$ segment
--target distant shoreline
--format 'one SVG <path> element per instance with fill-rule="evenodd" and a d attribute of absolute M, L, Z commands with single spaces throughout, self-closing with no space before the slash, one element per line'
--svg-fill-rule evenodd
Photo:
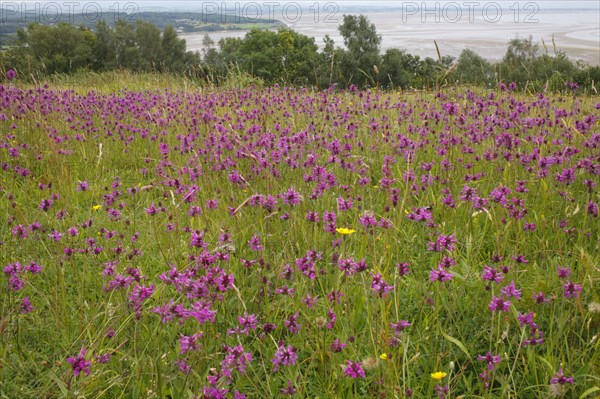
<path fill-rule="evenodd" d="M 487 22 L 480 18 L 470 22 L 449 23 L 432 21 L 423 23 L 418 15 L 408 19 L 400 13 L 388 12 L 364 13 L 377 28 L 377 32 L 382 36 L 382 53 L 391 48 L 399 48 L 418 56 L 437 58 L 434 40 L 438 43 L 441 54 L 457 57 L 463 49 L 468 48 L 492 62 L 500 61 L 504 55 L 509 41 L 516 37 L 525 38 L 531 36 L 540 47 L 540 53 L 554 54 L 554 44 L 557 50 L 563 51 L 573 60 L 581 60 L 593 66 L 600 65 L 600 27 L 598 23 L 598 16 L 586 11 L 571 11 L 567 17 L 561 10 L 551 10 L 537 14 L 538 23 L 530 23 L 509 21 L 494 23 Z M 334 39 L 336 46 L 343 46 L 343 41 L 337 30 L 339 23 L 319 21 L 315 23 L 313 16 L 309 15 L 294 23 L 288 23 L 287 26 L 301 34 L 313 37 L 321 48 L 323 44 L 322 38 L 327 34 Z M 188 51 L 202 50 L 202 42 L 205 32 L 179 35 L 187 42 Z M 247 31 L 215 31 L 208 34 L 216 42 L 223 37 L 243 37 Z M 340 22 L 342 15 L 335 15 Z M 436 16 L 429 16 L 430 20 Z"/>

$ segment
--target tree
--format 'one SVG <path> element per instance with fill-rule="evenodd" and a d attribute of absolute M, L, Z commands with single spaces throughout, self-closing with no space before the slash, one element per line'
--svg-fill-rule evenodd
<path fill-rule="evenodd" d="M 280 54 L 277 44 L 277 33 L 266 30 L 253 29 L 246 34 L 237 51 L 236 57 L 242 70 L 263 79 L 268 82 L 274 82 L 279 74 L 281 69 Z"/>
<path fill-rule="evenodd" d="M 227 67 L 236 66 L 240 68 L 241 72 L 245 72 L 260 78 L 269 83 L 280 82 L 292 84 L 308 84 L 316 82 L 316 67 L 318 63 L 318 48 L 313 39 L 289 29 L 281 29 L 277 32 L 265 30 L 253 29 L 242 39 L 229 39 L 221 40 L 219 44 L 221 49 L 220 59 L 216 60 L 211 53 L 211 60 L 206 60 Z"/>
<path fill-rule="evenodd" d="M 336 52 L 334 40 L 329 35 L 325 35 L 323 39 L 324 46 L 322 50 L 318 55 L 317 64 L 317 79 L 316 83 L 318 87 L 325 88 L 330 86 L 339 79 L 339 66 L 338 59 L 336 56 Z M 340 48 L 339 51 L 343 51 Z"/>
<path fill-rule="evenodd" d="M 202 54 L 203 58 L 205 58 L 209 51 L 214 48 L 215 43 L 208 33 L 203 34 L 202 45 Z"/>
<path fill-rule="evenodd" d="M 92 51 L 92 65 L 95 70 L 105 70 L 114 68 L 117 64 L 116 57 L 116 49 L 115 36 L 113 31 L 103 19 L 96 24 L 96 39 Z"/>
<path fill-rule="evenodd" d="M 169 71 L 183 71 L 186 67 L 187 59 L 192 58 L 191 53 L 189 58 L 186 55 L 186 41 L 177 37 L 177 33 L 175 29 L 172 25 L 166 25 L 163 31 L 161 44 L 163 61 L 163 69 Z M 199 63 L 199 58 L 192 60 L 189 61 Z"/>
<path fill-rule="evenodd" d="M 123 67 L 132 70 L 139 70 L 140 64 L 140 53 L 135 40 L 135 32 L 132 25 L 123 20 L 118 20 L 115 24 L 114 32 L 116 60 L 116 67 Z"/>
<path fill-rule="evenodd" d="M 455 70 L 451 76 L 460 83 L 484 84 L 485 85 L 492 82 L 493 78 L 493 70 L 491 64 L 476 53 L 470 49 L 466 49 L 461 52 L 458 58 Z"/>
<path fill-rule="evenodd" d="M 558 51 L 558 53 L 553 57 L 547 54 L 539 56 L 533 61 L 531 71 L 532 79 L 536 81 L 539 86 L 544 86 L 553 91 L 559 91 L 565 89 L 565 83 L 573 81 L 576 70 L 575 65 L 570 61 L 565 53 Z"/>
<path fill-rule="evenodd" d="M 396 49 L 388 49 L 383 57 L 380 78 L 380 83 L 387 87 L 396 87 L 407 88 L 414 85 L 414 76 L 419 73 L 421 61 L 418 56 L 414 56 L 402 50 Z"/>
<path fill-rule="evenodd" d="M 504 57 L 504 61 L 508 63 L 512 63 L 514 65 L 525 62 L 531 62 L 538 56 L 539 46 L 533 42 L 531 35 L 526 39 L 516 38 L 511 40 L 507 49 L 507 51 Z"/>
<path fill-rule="evenodd" d="M 367 18 L 363 15 L 358 16 L 348 15 L 344 15 L 343 23 L 339 27 L 339 32 L 343 38 L 346 49 L 340 61 L 343 75 L 348 84 L 352 83 L 362 86 L 370 85 L 375 83 L 375 75 L 374 68 L 380 64 L 380 52 L 381 36 L 377 34 L 375 25 L 369 22 Z"/>
<path fill-rule="evenodd" d="M 26 31 L 22 30 L 18 33 L 18 42 L 24 49 L 22 53 L 27 54 L 34 62 L 36 69 L 42 69 L 47 73 L 67 73 L 74 72 L 89 65 L 92 59 L 92 49 L 96 36 L 85 27 L 78 28 L 66 23 L 60 23 L 55 26 L 45 26 L 34 23 L 29 25 Z"/>
<path fill-rule="evenodd" d="M 524 84 L 529 81 L 533 80 L 532 65 L 538 54 L 539 46 L 533 42 L 532 37 L 526 39 L 516 38 L 511 40 L 504 57 L 499 66 L 500 80 Z"/>
<path fill-rule="evenodd" d="M 134 71 L 171 71 L 182 72 L 189 71 L 190 66 L 199 66 L 200 60 L 198 53 L 186 52 L 185 40 L 178 38 L 175 29 L 168 24 L 162 34 L 158 27 L 146 21 L 138 20 L 135 25 L 119 19 L 112 30 L 105 21 L 99 21 L 96 26 L 96 33 L 83 26 L 78 28 L 66 23 L 60 23 L 54 26 L 46 26 L 34 23 L 29 25 L 28 29 L 18 30 L 14 47 L 2 55 L 2 63 L 20 71 L 27 71 L 26 75 L 42 72 L 47 74 L 60 73 L 71 73 L 83 68 L 91 68 L 98 71 L 120 68 L 125 68 Z"/>
<path fill-rule="evenodd" d="M 279 77 L 286 83 L 307 85 L 316 82 L 316 69 L 318 61 L 318 47 L 315 43 L 314 39 L 289 29 L 280 29 L 277 34 L 277 41 L 282 73 Z"/>
<path fill-rule="evenodd" d="M 159 28 L 155 25 L 147 21 L 137 20 L 135 27 L 135 39 L 139 54 L 139 69 L 145 71 L 155 70 L 159 69 L 159 65 L 163 59 L 163 48 L 161 41 L 161 33 Z"/>
<path fill-rule="evenodd" d="M 573 77 L 573 81 L 581 86 L 592 89 L 591 90 L 594 94 L 598 94 L 598 88 L 600 88 L 600 66 L 581 65 L 579 69 L 575 73 Z"/>

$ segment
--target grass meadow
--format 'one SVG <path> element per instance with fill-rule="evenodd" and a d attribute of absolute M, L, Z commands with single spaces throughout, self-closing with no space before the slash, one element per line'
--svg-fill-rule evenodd
<path fill-rule="evenodd" d="M 32 85 L 13 80 L 0 85 L 0 264 L 0 398 L 596 398 L 600 393 L 600 249 L 598 216 L 600 160 L 600 99 L 569 92 L 559 95 L 524 93 L 503 85 L 494 89 L 444 88 L 438 92 L 324 91 L 278 87 L 198 87 L 194 82 L 167 75 L 100 74 L 80 79 L 63 77 Z"/>

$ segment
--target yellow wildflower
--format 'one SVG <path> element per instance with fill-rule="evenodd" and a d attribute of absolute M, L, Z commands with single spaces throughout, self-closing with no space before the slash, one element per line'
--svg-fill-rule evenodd
<path fill-rule="evenodd" d="M 91 207 L 93 208 L 92 209 L 95 211 L 99 210 L 102 206 L 100 205 L 95 205 Z"/>
<path fill-rule="evenodd" d="M 388 358 L 388 357 L 387 353 L 383 353 L 379 356 L 381 360 L 387 360 Z"/>
<path fill-rule="evenodd" d="M 349 235 L 355 233 L 355 230 L 346 228 L 336 228 L 336 232 L 343 235 Z"/>
<path fill-rule="evenodd" d="M 447 376 L 447 373 L 442 371 L 437 371 L 439 372 L 432 373 L 431 376 L 434 380 L 438 381 L 442 379 Z"/>

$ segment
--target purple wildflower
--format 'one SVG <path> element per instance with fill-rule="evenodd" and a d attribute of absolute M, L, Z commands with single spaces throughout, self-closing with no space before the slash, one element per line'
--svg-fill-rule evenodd
<path fill-rule="evenodd" d="M 489 305 L 490 311 L 497 311 L 495 310 L 501 311 L 508 312 L 510 305 L 510 301 L 504 299 L 504 298 L 500 297 L 492 296 L 492 300 Z"/>
<path fill-rule="evenodd" d="M 357 378 L 365 378 L 365 373 L 363 369 L 362 364 L 359 362 L 353 362 L 349 360 L 346 361 L 346 366 L 344 370 L 344 375 L 348 377 L 356 379 Z"/>
<path fill-rule="evenodd" d="M 406 320 L 399 320 L 398 322 L 392 323 L 391 322 L 391 327 L 394 332 L 396 335 L 400 335 L 405 329 L 411 326 L 410 322 Z"/>
<path fill-rule="evenodd" d="M 436 242 L 428 242 L 427 246 L 427 250 L 430 251 L 440 252 L 446 250 L 450 252 L 454 251 L 456 248 L 455 244 L 457 243 L 456 237 L 455 233 L 447 236 L 439 234 Z"/>
<path fill-rule="evenodd" d="M 310 222 L 319 222 L 319 216 L 318 212 L 314 212 L 309 210 L 306 214 L 306 220 Z"/>
<path fill-rule="evenodd" d="M 588 203 L 587 208 L 587 212 L 594 217 L 598 217 L 599 213 L 599 207 L 597 203 L 592 200 L 591 199 Z"/>
<path fill-rule="evenodd" d="M 49 210 L 53 203 L 53 201 L 50 197 L 49 199 L 43 199 L 40 203 L 38 207 L 40 210 L 47 211 Z"/>
<path fill-rule="evenodd" d="M 521 299 L 522 291 L 517 289 L 516 288 L 513 280 L 512 282 L 511 280 L 510 284 L 502 288 L 501 287 L 501 292 L 507 299 L 513 297 L 517 299 Z"/>
<path fill-rule="evenodd" d="M 301 200 L 301 196 L 299 192 L 295 191 L 293 187 L 291 187 L 288 191 L 282 194 L 281 195 L 284 204 L 294 205 L 299 204 Z"/>
<path fill-rule="evenodd" d="M 557 269 L 557 273 L 559 278 L 564 279 L 568 278 L 571 274 L 571 270 L 568 268 L 564 268 L 560 266 L 558 266 Z"/>
<path fill-rule="evenodd" d="M 335 353 L 341 352 L 346 346 L 346 343 L 342 342 L 338 342 L 340 341 L 338 339 L 334 339 L 334 340 L 330 346 L 330 351 L 334 352 Z"/>
<path fill-rule="evenodd" d="M 359 218 L 359 222 L 364 228 L 368 230 L 373 228 L 377 225 L 377 221 L 374 215 L 370 212 L 366 212 Z"/>
<path fill-rule="evenodd" d="M 291 381 L 288 380 L 287 382 L 287 386 L 286 387 L 281 389 L 280 391 L 282 395 L 287 396 L 291 396 L 295 394 L 296 393 L 296 389 L 293 385 Z"/>
<path fill-rule="evenodd" d="M 200 332 L 199 333 L 189 336 L 182 335 L 179 340 L 180 348 L 180 354 L 183 355 L 189 351 L 199 351 L 200 347 L 199 341 L 203 334 L 204 333 Z"/>
<path fill-rule="evenodd" d="M 535 223 L 524 223 L 523 230 L 526 231 L 534 231 L 536 227 Z"/>
<path fill-rule="evenodd" d="M 481 277 L 483 281 L 491 281 L 497 283 L 501 282 L 504 278 L 504 275 L 496 269 L 486 265 L 485 267 L 484 265 L 484 270 Z"/>
<path fill-rule="evenodd" d="M 218 207 L 218 201 L 215 199 L 210 199 L 206 201 L 205 205 L 207 209 L 217 209 Z"/>
<path fill-rule="evenodd" d="M 291 315 L 288 319 L 284 321 L 284 325 L 288 328 L 291 333 L 296 334 L 300 331 L 301 327 L 301 326 L 298 322 L 299 317 L 299 313 L 294 313 L 296 314 Z"/>
<path fill-rule="evenodd" d="M 71 364 L 74 375 L 78 376 L 82 371 L 88 375 L 90 374 L 91 361 L 85 360 L 86 350 L 85 348 L 82 348 L 77 356 L 72 356 L 67 359 L 67 362 Z"/>
<path fill-rule="evenodd" d="M 226 347 L 227 354 L 221 364 L 221 369 L 229 371 L 237 370 L 241 375 L 245 374 L 247 366 L 252 360 L 252 352 L 245 352 L 242 345 L 238 345 L 234 347 Z"/>
<path fill-rule="evenodd" d="M 352 209 L 353 207 L 353 203 L 351 199 L 345 200 L 344 201 L 343 197 L 338 197 L 337 199 L 338 211 L 348 211 Z"/>
<path fill-rule="evenodd" d="M 341 271 L 343 271 L 346 276 L 350 276 L 354 274 L 355 274 L 357 265 L 355 260 L 353 258 L 349 257 L 350 258 L 343 258 L 338 260 L 338 266 Z"/>
<path fill-rule="evenodd" d="M 155 216 L 158 211 L 158 210 L 153 202 L 148 208 L 144 208 L 146 213 L 151 216 Z"/>
<path fill-rule="evenodd" d="M 189 374 L 189 373 L 191 370 L 191 366 L 187 364 L 187 362 L 185 358 L 184 359 L 178 360 L 174 363 L 178 366 L 179 371 L 183 373 L 184 374 Z"/>
<path fill-rule="evenodd" d="M 536 303 L 539 304 L 548 302 L 548 299 L 546 299 L 544 293 L 540 291 L 541 292 L 535 293 L 532 296 Z"/>
<path fill-rule="evenodd" d="M 40 274 L 43 268 L 34 261 L 32 259 L 29 264 L 25 266 L 24 265 L 24 270 L 27 271 L 32 274 Z"/>
<path fill-rule="evenodd" d="M 438 268 L 436 269 L 432 269 L 430 273 L 430 281 L 433 282 L 437 281 L 442 282 L 446 282 L 452 280 L 453 277 L 452 274 L 448 273 L 445 268 L 438 266 Z"/>
<path fill-rule="evenodd" d="M 97 356 L 95 356 L 95 359 L 97 363 L 104 364 L 109 362 L 111 358 L 112 357 L 110 353 L 105 353 L 105 354 Z"/>
<path fill-rule="evenodd" d="M 329 329 L 333 329 L 337 320 L 337 316 L 333 309 L 329 309 L 327 313 L 328 320 L 329 320 L 326 326 L 328 330 Z"/>
<path fill-rule="evenodd" d="M 371 287 L 372 291 L 376 294 L 381 298 L 385 297 L 389 291 L 393 291 L 394 287 L 385 281 L 380 273 L 371 273 L 372 280 Z"/>
<path fill-rule="evenodd" d="M 494 355 L 490 352 L 489 352 L 485 355 L 480 355 L 478 356 L 478 360 L 483 361 L 487 363 L 488 369 L 490 371 L 494 369 L 496 364 L 500 363 L 501 359 L 499 355 Z"/>
<path fill-rule="evenodd" d="M 447 269 L 451 267 L 456 265 L 456 260 L 452 257 L 446 256 L 442 258 L 442 259 L 438 265 L 438 268 L 442 268 Z"/>
<path fill-rule="evenodd" d="M 258 326 L 258 321 L 257 317 L 253 314 L 249 315 L 245 312 L 243 316 L 238 316 L 238 321 L 242 329 L 242 332 L 247 335 L 249 330 L 255 330 Z"/>
<path fill-rule="evenodd" d="M 554 375 L 550 382 L 550 384 L 557 385 L 574 384 L 574 378 L 572 377 L 567 377 L 565 376 L 562 368 L 560 368 L 558 372 Z"/>
<path fill-rule="evenodd" d="M 418 221 L 422 221 L 424 222 L 432 220 L 432 213 L 430 208 L 426 207 L 422 207 L 418 208 L 413 208 L 413 212 L 408 214 L 407 213 L 407 218 L 418 222 Z"/>
<path fill-rule="evenodd" d="M 292 346 L 287 346 L 280 344 L 271 361 L 273 363 L 273 367 L 274 371 L 278 370 L 280 365 L 289 366 L 293 365 L 297 362 L 298 357 L 296 353 L 296 348 Z"/>
<path fill-rule="evenodd" d="M 312 308 L 317 301 L 318 299 L 318 297 L 312 297 L 308 294 L 306 294 L 306 295 L 302 300 L 302 302 L 306 304 L 308 308 Z"/>
<path fill-rule="evenodd" d="M 78 182 L 77 191 L 79 191 L 80 192 L 89 190 L 89 183 L 86 181 L 80 181 Z"/>
<path fill-rule="evenodd" d="M 32 312 L 34 309 L 29 298 L 27 296 L 22 299 L 19 312 L 22 314 L 26 314 Z"/>
<path fill-rule="evenodd" d="M 262 251 L 264 248 L 261 242 L 260 236 L 255 232 L 253 236 L 248 242 L 250 249 L 254 251 Z"/>
<path fill-rule="evenodd" d="M 436 385 L 435 388 L 436 393 L 438 394 L 438 398 L 441 399 L 445 399 L 448 397 L 449 391 L 450 390 L 449 385 L 442 386 L 440 385 Z"/>
<path fill-rule="evenodd" d="M 410 264 L 407 262 L 400 262 L 402 263 L 397 263 L 395 266 L 400 276 L 405 276 L 410 270 Z"/>
<path fill-rule="evenodd" d="M 571 298 L 577 298 L 582 291 L 582 289 L 581 285 L 573 283 L 572 281 L 569 281 L 563 285 L 564 297 L 568 299 Z"/>

